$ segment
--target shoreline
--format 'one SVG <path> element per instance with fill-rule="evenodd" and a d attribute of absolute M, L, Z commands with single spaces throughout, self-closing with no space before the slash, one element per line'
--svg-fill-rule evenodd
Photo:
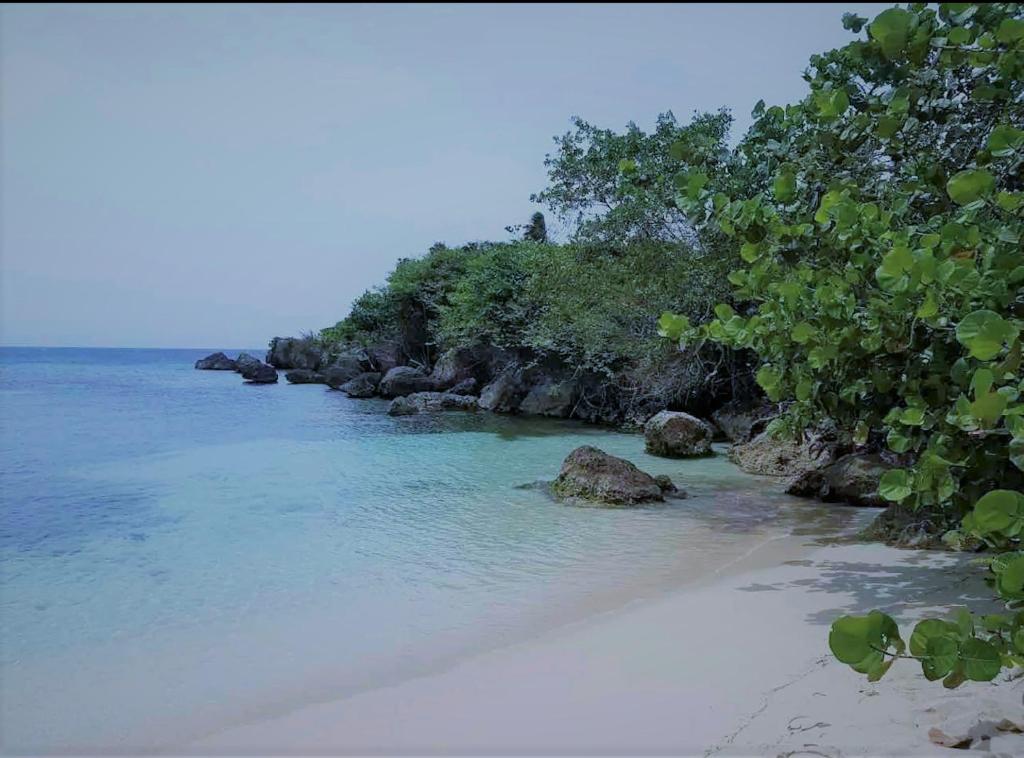
<path fill-rule="evenodd" d="M 929 727 L 960 735 L 981 719 L 1021 721 L 1023 682 L 967 683 L 953 693 L 923 679 L 914 661 L 900 661 L 882 681 L 872 684 L 832 659 L 827 648 L 827 628 L 834 616 L 878 606 L 894 614 L 907 635 L 913 618 L 963 603 L 982 609 L 992 598 L 977 573 L 964 574 L 964 556 L 863 544 L 808 545 L 806 536 L 768 540 L 731 565 L 659 598 L 643 600 L 563 626 L 527 641 L 466 658 L 441 671 L 214 734 L 172 752 L 187 754 L 368 753 L 786 754 L 807 753 L 823 755 L 932 754 L 945 751 L 928 740 Z M 992 751 L 1020 752 L 1024 747 L 1022 735 L 1001 734 L 992 740 Z"/>

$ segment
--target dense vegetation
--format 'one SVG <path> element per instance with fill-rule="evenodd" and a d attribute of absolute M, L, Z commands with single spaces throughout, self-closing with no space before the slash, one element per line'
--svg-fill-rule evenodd
<path fill-rule="evenodd" d="M 716 303 L 731 296 L 725 275 L 734 262 L 717 235 L 700 236 L 671 202 L 674 190 L 660 178 L 672 163 L 668 146 L 684 138 L 706 146 L 708 155 L 725 155 L 728 115 L 699 116 L 683 127 L 669 112 L 658 117 L 656 130 L 648 135 L 631 123 L 622 135 L 575 120 L 573 130 L 556 140 L 557 150 L 546 161 L 552 183 L 535 197 L 571 228 L 571 238 L 562 245 L 549 241 L 544 215 L 537 212 L 526 225 L 507 227 L 519 239 L 451 247 L 438 243 L 423 257 L 401 260 L 383 287 L 363 293 L 344 320 L 321 333 L 321 339 L 339 345 L 399 342 L 413 361 L 428 365 L 447 349 L 482 343 L 520 352 L 537 360 L 554 357 L 572 370 L 601 376 L 617 390 L 622 418 L 630 418 L 630 408 L 683 407 L 733 395 L 741 386 L 753 387 L 752 374 L 744 385 L 743 362 L 730 350 L 710 345 L 698 355 L 681 353 L 658 336 L 657 316 L 668 309 L 698 320 L 709 318 Z"/>
<path fill-rule="evenodd" d="M 1020 332 L 1024 322 L 1022 233 L 1024 229 L 1024 21 L 1019 4 L 948 4 L 935 10 L 918 4 L 886 10 L 872 21 L 846 14 L 843 25 L 866 38 L 811 59 L 807 97 L 795 105 L 754 108 L 755 124 L 728 160 L 705 161 L 681 143 L 673 148 L 687 163 L 676 175 L 677 201 L 699 228 L 713 228 L 730 238 L 745 264 L 730 274 L 735 303 L 718 305 L 715 320 L 694 326 L 686 314 L 664 314 L 662 332 L 687 343 L 708 340 L 758 354 L 757 381 L 770 398 L 794 401 L 774 430 L 793 435 L 829 419 L 859 448 L 885 448 L 899 465 L 882 478 L 880 495 L 908 509 L 928 510 L 961 525 L 946 536 L 953 545 L 976 539 L 1003 553 L 990 562 L 992 583 L 1013 612 L 1024 602 L 1024 553 L 1018 551 L 1024 526 L 1024 411 Z M 922 621 L 910 637 L 910 655 L 920 661 L 925 675 L 953 687 L 967 679 L 990 680 L 1004 667 L 1024 665 L 1024 611 L 1005 615 Z M 840 618 L 829 637 L 835 656 L 875 681 L 906 648 L 892 619 L 876 611 L 867 616 Z M 737 187 L 736 171 L 753 180 Z"/>

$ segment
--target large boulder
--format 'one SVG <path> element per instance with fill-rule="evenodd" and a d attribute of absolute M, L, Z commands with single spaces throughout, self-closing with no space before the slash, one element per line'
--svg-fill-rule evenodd
<path fill-rule="evenodd" d="M 337 356 L 329 367 L 320 370 L 324 377 L 324 383 L 333 389 L 340 389 L 342 385 L 367 371 L 359 360 L 357 355 L 346 354 Z"/>
<path fill-rule="evenodd" d="M 519 404 L 518 410 L 525 414 L 549 416 L 563 418 L 570 416 L 577 401 L 579 393 L 579 384 L 574 380 L 555 381 L 548 377 L 544 377 L 539 383 L 532 386 Z"/>
<path fill-rule="evenodd" d="M 371 371 L 385 374 L 392 369 L 402 364 L 404 358 L 401 346 L 395 343 L 382 343 L 377 345 L 369 346 L 364 350 Z"/>
<path fill-rule="evenodd" d="M 217 352 L 197 361 L 194 365 L 195 369 L 206 370 L 219 370 L 232 371 L 236 369 L 236 363 L 221 352 Z"/>
<path fill-rule="evenodd" d="M 475 411 L 478 407 L 476 397 L 437 392 L 419 392 L 403 396 L 395 397 L 388 409 L 388 414 L 393 416 L 410 415 L 421 413 L 455 410 L 464 411 Z"/>
<path fill-rule="evenodd" d="M 271 340 L 268 352 L 266 356 L 266 362 L 277 369 L 304 369 L 315 370 L 319 368 L 322 360 L 322 351 L 315 341 L 307 338 L 281 337 L 276 337 Z"/>
<path fill-rule="evenodd" d="M 376 372 L 365 372 L 340 385 L 339 389 L 344 392 L 350 397 L 357 398 L 369 398 L 375 396 L 381 378 L 381 374 Z"/>
<path fill-rule="evenodd" d="M 785 437 L 774 437 L 766 431 L 759 434 L 747 443 L 734 445 L 729 450 L 728 457 L 742 469 L 748 473 L 782 477 L 787 476 L 794 477 L 807 471 L 819 468 L 831 462 L 833 458 L 833 448 L 815 437 L 805 437 L 799 440 Z"/>
<path fill-rule="evenodd" d="M 248 367 L 253 367 L 262 363 L 259 359 L 246 352 L 242 352 L 235 359 L 236 370 L 240 373 Z"/>
<path fill-rule="evenodd" d="M 441 355 L 435 364 L 431 375 L 438 389 L 446 389 L 472 378 L 481 386 L 489 382 L 500 368 L 509 363 L 510 357 L 505 351 L 491 345 L 478 344 L 474 345 L 450 349 Z"/>
<path fill-rule="evenodd" d="M 649 419 L 644 427 L 645 441 L 645 448 L 648 453 L 660 456 L 678 458 L 701 456 L 711 454 L 711 444 L 714 434 L 713 428 L 703 420 L 686 413 L 663 410 Z"/>
<path fill-rule="evenodd" d="M 572 451 L 563 462 L 559 475 L 552 486 L 553 493 L 560 498 L 586 501 L 612 505 L 632 505 L 647 502 L 664 501 L 663 485 L 668 488 L 665 482 L 660 483 L 654 477 L 642 471 L 629 461 L 613 456 L 593 446 L 582 446 Z"/>
<path fill-rule="evenodd" d="M 321 373 L 306 369 L 297 369 L 286 372 L 285 378 L 288 382 L 294 384 L 321 384 L 325 382 L 325 378 Z"/>
<path fill-rule="evenodd" d="M 278 379 L 277 371 L 271 366 L 266 364 L 261 363 L 254 366 L 249 366 L 241 372 L 242 377 L 249 383 L 260 384 L 276 383 Z"/>
<path fill-rule="evenodd" d="M 381 380 L 378 390 L 380 395 L 385 398 L 394 398 L 420 392 L 427 392 L 435 390 L 436 386 L 432 378 L 428 376 L 420 369 L 407 366 L 401 366 L 389 370 Z"/>
<path fill-rule="evenodd" d="M 826 502 L 844 502 L 855 506 L 886 507 L 889 503 L 878 494 L 878 485 L 883 474 L 891 468 L 878 454 L 849 454 L 821 468 L 805 471 L 797 476 L 788 484 L 786 492 L 798 496 L 818 498 Z"/>
<path fill-rule="evenodd" d="M 523 380 L 522 371 L 514 368 L 509 368 L 502 372 L 491 382 L 482 388 L 479 400 L 480 407 L 494 412 L 505 413 L 517 410 L 528 389 Z"/>
<path fill-rule="evenodd" d="M 764 430 L 767 424 L 779 414 L 779 405 L 765 402 L 754 406 L 748 403 L 728 403 L 711 414 L 711 419 L 729 441 L 736 443 L 745 443 Z"/>

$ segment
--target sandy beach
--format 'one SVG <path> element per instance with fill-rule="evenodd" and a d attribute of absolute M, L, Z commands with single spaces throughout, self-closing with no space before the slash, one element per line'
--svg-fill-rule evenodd
<path fill-rule="evenodd" d="M 449 670 L 216 734 L 180 749 L 188 753 L 505 754 L 858 755 L 949 754 L 928 738 L 932 727 L 952 736 L 995 734 L 974 744 L 1008 756 L 1024 752 L 1022 736 L 994 728 L 1000 720 L 1024 721 L 1024 680 L 966 684 L 952 692 L 924 680 L 914 661 L 900 661 L 881 682 L 871 684 L 833 659 L 827 648 L 828 625 L 838 615 L 882 608 L 896 617 L 907 637 L 911 622 L 925 613 L 966 603 L 974 609 L 990 607 L 992 596 L 964 556 L 851 543 L 811 547 L 796 537 L 767 542 L 722 574 L 659 599 L 643 602 L 550 632 L 542 638 L 463 661 Z"/>

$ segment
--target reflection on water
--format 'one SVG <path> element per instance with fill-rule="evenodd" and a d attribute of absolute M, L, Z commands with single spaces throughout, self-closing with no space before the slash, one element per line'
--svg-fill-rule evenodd
<path fill-rule="evenodd" d="M 730 563 L 766 539 L 790 533 L 828 536 L 855 518 L 851 510 L 817 505 L 779 495 L 776 484 L 740 473 L 721 456 L 678 462 L 645 455 L 641 438 L 567 422 L 457 413 L 391 418 L 383 401 L 355 401 L 319 386 L 246 387 L 234 373 L 192 371 L 192 361 L 209 351 L 0 351 L 0 458 L 3 467 L 2 578 L 0 601 L 0 723 L 7 748 L 140 748 L 179 742 L 208 729 L 419 673 L 469 651 L 514 641 L 538 630 L 679 585 Z M 554 478 L 565 455 L 581 444 L 594 444 L 655 474 L 669 474 L 690 498 L 637 509 L 583 509 L 558 506 L 530 483 Z"/>

